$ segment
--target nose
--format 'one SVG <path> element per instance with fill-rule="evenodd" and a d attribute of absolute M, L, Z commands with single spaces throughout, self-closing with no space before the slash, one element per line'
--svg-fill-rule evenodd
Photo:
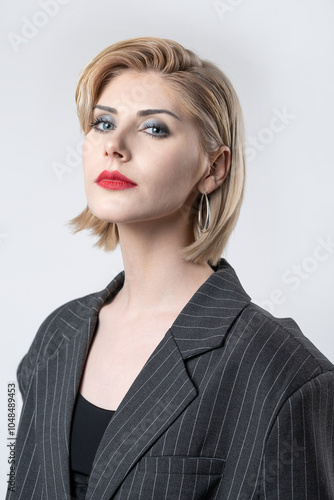
<path fill-rule="evenodd" d="M 115 131 L 107 137 L 104 146 L 104 156 L 107 157 L 120 159 L 124 162 L 129 161 L 131 155 L 128 147 L 126 143 L 125 144 L 125 139 L 123 135 Z"/>

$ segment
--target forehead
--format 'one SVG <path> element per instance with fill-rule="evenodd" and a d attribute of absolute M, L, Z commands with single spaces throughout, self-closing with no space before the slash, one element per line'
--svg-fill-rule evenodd
<path fill-rule="evenodd" d="M 136 108 L 161 108 L 162 104 L 170 109 L 176 110 L 183 115 L 188 114 L 180 101 L 180 95 L 163 76 L 158 73 L 153 71 L 141 72 L 130 70 L 124 70 L 122 73 L 114 77 L 104 88 L 98 99 L 97 104 L 106 104 L 121 108 L 124 106 Z"/>

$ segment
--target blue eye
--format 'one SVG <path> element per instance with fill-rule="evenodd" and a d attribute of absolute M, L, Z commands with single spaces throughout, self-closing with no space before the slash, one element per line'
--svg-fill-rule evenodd
<path fill-rule="evenodd" d="M 152 138 L 164 138 L 171 134 L 170 133 L 169 128 L 163 123 L 151 120 L 144 125 L 141 130 L 143 131 Z M 96 132 L 102 133 L 106 133 L 115 129 L 116 127 L 115 123 L 110 118 L 110 116 L 103 116 L 93 119 L 95 120 L 89 124 Z"/>
<path fill-rule="evenodd" d="M 99 117 L 94 120 L 94 121 L 90 123 L 90 126 L 96 131 L 102 133 L 104 133 L 114 129 L 115 128 L 115 124 L 109 119 L 104 117 Z"/>
<path fill-rule="evenodd" d="M 153 138 L 162 138 L 167 137 L 170 133 L 169 129 L 168 128 L 165 124 L 157 122 L 150 122 L 145 124 L 142 130 Z"/>

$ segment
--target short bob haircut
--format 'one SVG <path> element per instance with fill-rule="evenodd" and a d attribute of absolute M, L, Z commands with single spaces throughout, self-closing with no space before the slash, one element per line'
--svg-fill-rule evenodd
<path fill-rule="evenodd" d="M 238 219 L 244 192 L 245 176 L 245 156 L 243 116 L 238 98 L 232 85 L 224 73 L 213 63 L 199 58 L 196 54 L 172 40 L 152 37 L 141 37 L 118 42 L 106 48 L 90 61 L 80 75 L 76 90 L 76 100 L 78 116 L 82 130 L 86 134 L 90 131 L 93 107 L 97 102 L 104 88 L 114 77 L 129 69 L 141 72 L 154 71 L 164 78 L 179 95 L 185 108 L 198 124 L 202 150 L 211 155 L 225 144 L 231 150 L 231 163 L 229 172 L 222 185 L 209 195 L 210 207 L 210 223 L 208 231 L 203 233 L 199 231 L 197 213 L 201 194 L 199 192 L 190 211 L 189 223 L 193 226 L 194 241 L 188 246 L 181 249 L 181 254 L 185 260 L 195 262 L 207 262 L 216 266 Z M 89 229 L 92 234 L 99 237 L 96 245 L 109 251 L 115 248 L 119 240 L 118 232 L 116 223 L 103 221 L 94 216 L 87 205 L 83 212 L 69 222 L 74 232 Z"/>

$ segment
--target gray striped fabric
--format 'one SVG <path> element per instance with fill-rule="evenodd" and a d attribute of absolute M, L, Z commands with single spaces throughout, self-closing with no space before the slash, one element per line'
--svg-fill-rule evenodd
<path fill-rule="evenodd" d="M 87 495 L 88 500 L 126 499 L 185 500 L 209 499 L 232 500 L 334 500 L 333 440 L 334 416 L 334 367 L 301 332 L 295 322 L 289 318 L 277 319 L 253 303 L 243 289 L 232 267 L 223 258 L 217 270 L 199 289 L 181 312 L 136 379 L 118 408 L 102 439 L 95 458 Z M 69 302 L 52 313 L 41 326 L 28 353 L 18 367 L 18 379 L 24 402 L 17 440 L 16 492 L 8 492 L 7 500 L 67 500 L 71 498 L 69 483 L 69 442 L 71 415 L 85 360 L 95 330 L 98 312 L 107 299 L 120 290 L 125 275 L 121 272 L 103 291 Z"/>

